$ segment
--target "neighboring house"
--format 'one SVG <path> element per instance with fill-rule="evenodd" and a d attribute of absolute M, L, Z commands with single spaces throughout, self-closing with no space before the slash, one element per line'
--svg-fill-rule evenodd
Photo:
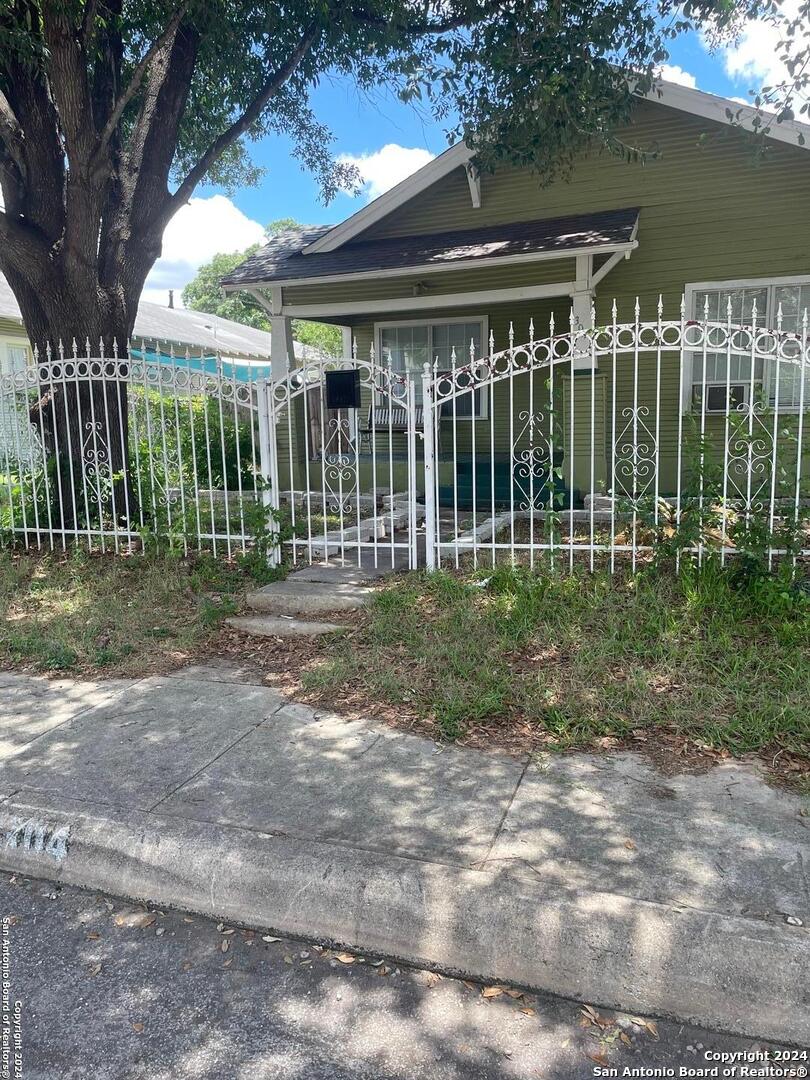
<path fill-rule="evenodd" d="M 181 357 L 188 351 L 194 357 L 221 357 L 223 361 L 261 361 L 262 370 L 267 369 L 271 351 L 271 335 L 265 331 L 213 315 L 189 309 L 170 308 L 153 302 L 140 301 L 131 343 L 132 349 Z M 26 335 L 19 307 L 7 281 L 0 274 L 0 369 L 4 372 L 29 361 L 32 356 L 32 349 Z M 295 355 L 300 360 L 309 354 L 308 347 L 295 342 Z"/>
<path fill-rule="evenodd" d="M 749 135 L 729 119 L 730 112 L 750 128 L 755 112 L 735 103 L 680 86 L 663 84 L 658 92 L 638 102 L 629 128 L 617 134 L 636 146 L 656 148 L 658 155 L 644 164 L 629 163 L 605 152 L 584 154 L 569 179 L 543 188 L 528 169 L 506 166 L 479 176 L 466 145 L 458 144 L 340 224 L 289 231 L 276 236 L 223 280 L 225 290 L 247 289 L 265 302 L 278 347 L 288 338 L 291 318 L 325 321 L 346 326 L 361 359 L 374 352 L 400 371 L 421 372 L 426 362 L 445 370 L 468 359 L 471 342 L 478 357 L 509 347 L 511 326 L 516 346 L 529 340 L 531 319 L 535 338 L 547 336 L 552 315 L 558 332 L 568 330 L 571 309 L 579 327 L 590 328 L 593 302 L 598 325 L 609 322 L 615 298 L 620 321 L 632 322 L 637 297 L 643 319 L 655 320 L 660 295 L 665 318 L 677 319 L 685 296 L 688 319 L 702 317 L 706 302 L 711 316 L 723 320 L 731 297 L 734 322 L 749 322 L 756 301 L 759 323 L 774 326 L 781 305 L 783 330 L 800 330 L 802 311 L 810 305 L 810 128 L 794 122 L 775 125 L 758 160 Z M 743 401 L 749 374 L 735 358 L 727 371 L 724 355 L 708 353 L 705 371 L 682 374 L 677 358 L 665 356 L 658 385 L 655 363 L 643 362 L 635 386 L 631 359 L 620 358 L 614 389 L 610 365 L 602 363 L 594 377 L 587 354 L 575 364 L 585 377 L 573 388 L 579 416 L 591 411 L 599 447 L 595 464 L 584 459 L 576 464 L 576 497 L 611 486 L 608 469 L 622 411 L 646 401 L 658 426 L 659 491 L 676 489 L 678 416 L 694 410 L 705 390 L 715 387 L 707 410 L 725 411 L 727 381 Z M 516 457 L 514 415 L 526 407 L 529 382 L 502 381 L 487 391 L 456 399 L 457 463 L 478 433 L 479 447 L 490 439 L 500 469 L 511 470 Z M 800 399 L 800 384 L 785 377 L 779 402 L 783 410 L 795 413 Z M 759 391 L 772 400 L 771 373 L 758 367 L 754 377 Z M 443 462 L 450 456 L 448 410 L 442 413 Z M 562 364 L 557 389 L 570 395 L 571 372 Z M 310 436 L 308 458 L 318 457 Z"/>
<path fill-rule="evenodd" d="M 186 363 L 214 374 L 218 372 L 238 380 L 270 378 L 271 334 L 224 318 L 193 310 L 164 307 L 152 302 L 140 301 L 131 344 L 132 355 L 144 355 L 169 362 Z M 19 307 L 7 281 L 0 274 L 0 375 L 17 370 L 32 362 L 33 350 L 26 336 Z M 10 398 L 0 397 L 0 449 L 9 442 L 11 429 Z M 299 362 L 311 354 L 309 348 L 295 342 L 295 354 Z M 78 343 L 79 350 L 83 351 L 85 343 Z"/>

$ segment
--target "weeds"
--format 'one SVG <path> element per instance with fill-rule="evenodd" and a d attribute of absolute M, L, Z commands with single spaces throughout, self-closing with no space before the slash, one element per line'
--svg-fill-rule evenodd
<path fill-rule="evenodd" d="M 0 664 L 40 671 L 92 672 L 100 670 L 107 674 L 138 674 L 171 666 L 212 639 L 224 619 L 238 610 L 243 592 L 253 581 L 245 568 L 206 557 L 185 558 L 173 553 L 129 556 L 90 556 L 78 549 L 72 553 L 37 556 L 0 549 Z"/>
<path fill-rule="evenodd" d="M 791 581 L 788 571 L 742 583 L 711 557 L 700 567 L 687 565 L 679 578 L 654 568 L 626 577 L 584 573 L 562 576 L 504 565 L 472 575 L 413 573 L 380 592 L 360 633 L 331 645 L 329 656 L 306 673 L 305 686 L 322 692 L 361 688 L 369 699 L 407 707 L 452 739 L 481 725 L 504 728 L 527 723 L 553 749 L 592 745 L 599 739 L 663 729 L 736 754 L 774 748 L 806 755 L 810 750 L 810 600 L 803 586 Z"/>

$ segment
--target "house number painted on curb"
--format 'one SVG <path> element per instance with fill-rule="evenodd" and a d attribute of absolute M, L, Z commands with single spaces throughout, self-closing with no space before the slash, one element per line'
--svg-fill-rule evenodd
<path fill-rule="evenodd" d="M 3 846 L 8 849 L 19 849 L 36 854 L 45 854 L 60 862 L 64 860 L 68 853 L 70 830 L 70 826 L 54 827 L 48 822 L 32 819 L 13 818 L 11 826 L 2 830 Z"/>

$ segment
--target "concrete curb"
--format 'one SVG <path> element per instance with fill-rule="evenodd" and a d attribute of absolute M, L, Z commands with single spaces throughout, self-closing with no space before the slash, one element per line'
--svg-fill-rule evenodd
<path fill-rule="evenodd" d="M 610 893 L 568 891 L 501 872 L 477 871 L 314 841 L 101 807 L 87 814 L 87 804 L 65 800 L 37 805 L 7 801 L 0 808 L 0 868 L 72 884 L 330 943 L 489 981 L 501 981 L 627 1011 L 664 1016 L 742 1035 L 797 1044 L 810 1044 L 807 973 L 810 969 L 810 933 L 804 929 L 645 902 Z"/>

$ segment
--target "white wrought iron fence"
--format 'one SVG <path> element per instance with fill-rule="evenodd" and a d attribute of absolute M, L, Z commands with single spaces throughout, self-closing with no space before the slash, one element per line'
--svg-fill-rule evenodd
<path fill-rule="evenodd" d="M 665 319 L 660 303 L 652 320 L 619 321 L 615 306 L 608 324 L 537 335 L 532 324 L 522 345 L 513 329 L 500 350 L 491 336 L 487 355 L 452 356 L 449 367 L 398 371 L 391 357 L 308 358 L 304 365 L 271 380 L 269 366 L 130 348 L 123 356 L 61 351 L 0 377 L 0 534 L 29 546 L 66 548 L 70 541 L 113 552 L 163 539 L 186 552 L 204 549 L 229 556 L 264 538 L 270 560 L 339 561 L 385 568 L 492 565 L 502 559 L 559 567 L 636 565 L 657 551 L 725 559 L 745 551 L 794 560 L 810 555 L 810 455 L 806 432 L 810 393 L 810 339 L 807 315 L 787 329 L 778 313 L 773 326 L 761 325 L 754 307 L 749 321 L 686 318 Z"/>
<path fill-rule="evenodd" d="M 145 550 L 151 541 L 164 541 L 186 552 L 206 548 L 215 554 L 245 551 L 264 527 L 268 500 L 261 466 L 260 393 L 269 364 L 200 354 L 151 351 L 142 346 L 108 355 L 87 345 L 83 353 L 76 348 L 35 355 L 33 364 L 0 377 L 0 533 L 28 547 L 65 548 L 72 541 L 100 551 Z"/>
<path fill-rule="evenodd" d="M 616 569 L 617 557 L 635 567 L 639 559 L 668 547 L 677 561 L 688 551 L 701 560 L 712 550 L 721 558 L 756 549 L 768 557 L 809 555 L 806 412 L 810 404 L 810 354 L 807 313 L 793 330 L 784 329 L 780 311 L 775 326 L 760 325 L 755 306 L 748 324 L 733 321 L 730 302 L 726 320 L 688 319 L 683 305 L 678 319 L 664 319 L 660 301 L 654 320 L 644 322 L 637 302 L 632 322 L 619 322 L 615 302 L 610 323 L 584 331 L 572 323 L 566 332 L 537 337 L 532 323 L 527 342 L 519 345 L 511 327 L 507 348 L 497 351 L 492 336 L 487 356 L 453 357 L 449 371 L 426 365 L 422 377 L 425 430 L 426 565 L 491 563 L 505 557 L 573 567 L 575 560 Z"/>

